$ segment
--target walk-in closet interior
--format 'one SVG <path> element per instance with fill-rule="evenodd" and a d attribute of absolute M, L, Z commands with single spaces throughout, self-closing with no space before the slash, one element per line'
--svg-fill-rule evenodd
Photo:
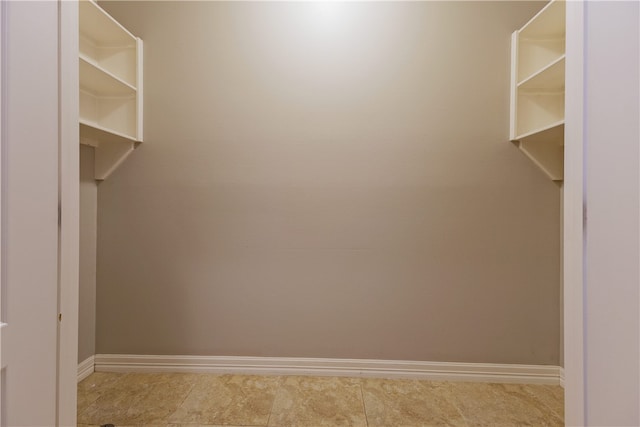
<path fill-rule="evenodd" d="M 293 426 L 494 425 L 564 425 L 563 261 L 565 166 L 565 88 L 573 85 L 567 68 L 567 4 L 563 1 L 285 2 L 145 1 L 83 1 L 79 1 L 80 165 L 80 282 L 78 423 L 87 425 L 172 424 Z"/>

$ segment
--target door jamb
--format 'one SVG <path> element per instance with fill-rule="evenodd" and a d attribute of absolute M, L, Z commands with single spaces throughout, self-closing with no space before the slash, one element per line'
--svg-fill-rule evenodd
<path fill-rule="evenodd" d="M 58 0 L 59 20 L 59 187 L 59 227 L 58 328 L 57 405 L 57 426 L 76 426 L 78 334 L 79 288 L 79 109 L 78 20 L 78 1 Z"/>

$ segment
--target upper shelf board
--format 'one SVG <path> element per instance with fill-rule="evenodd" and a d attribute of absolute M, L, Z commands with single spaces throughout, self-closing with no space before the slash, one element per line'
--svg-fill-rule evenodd
<path fill-rule="evenodd" d="M 85 36 L 97 43 L 104 46 L 123 47 L 129 46 L 134 47 L 136 44 L 136 39 L 133 35 L 114 19 L 109 15 L 92 0 L 80 0 L 79 3 L 80 28 L 79 28 L 81 36 Z"/>
<path fill-rule="evenodd" d="M 553 0 L 537 14 L 518 32 L 521 39 L 561 39 L 565 37 L 565 5 L 563 0 Z"/>

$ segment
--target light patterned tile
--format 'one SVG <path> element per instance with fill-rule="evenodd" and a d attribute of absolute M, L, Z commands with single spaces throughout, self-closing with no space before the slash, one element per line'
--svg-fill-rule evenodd
<path fill-rule="evenodd" d="M 509 427 L 518 426 L 563 426 L 564 408 L 564 389 L 556 386 L 468 383 L 314 377 L 269 377 L 196 374 L 132 374 L 94 373 L 78 385 L 78 427 L 95 427 L 109 422 L 119 427 L 134 426 L 159 427 L 196 426 L 217 427 L 266 426 L 278 427 L 367 426 L 367 419 L 369 427 L 457 425 Z"/>
<path fill-rule="evenodd" d="M 505 384 L 459 383 L 450 383 L 449 390 L 449 398 L 458 407 L 469 426 L 511 427 L 516 426 L 563 426 L 562 420 L 556 417 L 550 416 L 549 412 L 542 409 L 540 403 L 536 402 L 523 390 L 521 385 Z"/>
<path fill-rule="evenodd" d="M 219 424 L 236 426 L 241 425 L 266 426 L 268 421 L 278 385 L 282 382 L 282 377 L 225 375 L 221 376 L 213 375 L 202 375 L 190 394 L 170 418 L 169 422 L 188 424 L 190 423 L 214 425 Z"/>
<path fill-rule="evenodd" d="M 79 416 L 79 422 L 94 424 L 137 425 L 165 423 L 167 418 L 173 413 L 187 396 L 198 376 L 194 374 L 127 374 L 114 385 L 106 389 L 104 393 Z"/>
<path fill-rule="evenodd" d="M 136 403 L 140 396 L 139 387 L 137 388 L 125 380 L 129 373 L 118 381 L 117 385 L 111 384 L 101 387 L 98 398 L 82 412 L 78 414 L 78 422 L 82 424 L 95 424 L 100 425 L 108 423 L 117 424 L 122 424 L 126 422 L 126 412 L 132 404 Z"/>
<path fill-rule="evenodd" d="M 276 427 L 287 427 L 291 426 L 300 427 L 344 426 L 367 427 L 360 385 L 359 381 L 346 378 L 310 377 L 287 377 L 277 393 L 269 421 L 269 426 Z"/>
<path fill-rule="evenodd" d="M 117 425 L 113 427 L 212 427 L 210 426 L 204 426 L 193 424 L 139 424 L 133 424 L 129 425 Z M 227 427 L 237 427 L 235 426 L 224 426 Z"/>
<path fill-rule="evenodd" d="M 191 390 L 197 382 L 199 376 L 195 374 L 163 374 L 154 378 L 155 381 L 149 384 L 149 389 L 138 402 L 138 404 L 129 408 L 127 412 L 127 420 L 133 424 L 161 424 L 166 423 L 168 418 L 173 414 L 187 397 Z"/>
<path fill-rule="evenodd" d="M 551 410 L 555 414 L 564 420 L 564 390 L 561 386 L 541 385 L 525 385 L 524 390 L 532 395 Z"/>
<path fill-rule="evenodd" d="M 369 427 L 386 427 L 390 426 L 405 427 L 444 426 L 467 426 L 461 414 L 453 404 L 446 399 L 446 394 L 442 392 L 443 383 L 421 381 L 368 379 L 363 381 L 362 386 L 367 421 Z"/>
<path fill-rule="evenodd" d="M 133 424 L 131 425 L 118 425 L 114 427 L 187 427 L 187 425 L 175 424 Z M 193 425 L 188 425 L 188 427 L 199 427 L 201 426 Z M 226 426 L 229 427 L 234 427 L 232 426 Z"/>
<path fill-rule="evenodd" d="M 546 387 L 540 386 L 513 384 L 495 384 L 496 392 L 509 395 L 508 399 L 520 414 L 533 416 L 532 419 L 525 419 L 525 422 L 535 425 L 541 425 L 560 426 L 564 425 L 563 419 L 563 415 L 558 414 L 540 399 L 533 394 L 532 391 L 539 391 L 538 387 Z M 534 409 L 541 414 L 543 419 L 542 424 L 534 417 L 533 412 Z"/>
<path fill-rule="evenodd" d="M 115 385 L 115 384 L 127 374 L 113 373 L 94 372 L 78 384 L 77 389 L 77 406 L 78 414 L 82 413 L 93 403 L 99 398 L 101 394 Z"/>

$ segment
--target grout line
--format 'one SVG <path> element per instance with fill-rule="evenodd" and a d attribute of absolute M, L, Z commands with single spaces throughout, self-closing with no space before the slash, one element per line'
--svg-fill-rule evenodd
<path fill-rule="evenodd" d="M 544 401 L 531 392 L 528 387 L 524 387 L 524 389 L 525 393 L 541 404 L 552 414 L 564 421 L 564 416 L 558 413 L 549 405 Z"/>
<path fill-rule="evenodd" d="M 457 398 L 452 398 L 446 397 L 446 399 L 456 410 L 459 414 L 463 420 L 466 426 L 471 426 L 470 422 L 469 421 L 462 410 L 457 403 Z M 451 384 L 452 389 L 450 394 L 454 395 L 458 393 L 455 389 L 455 384 Z"/>
<path fill-rule="evenodd" d="M 364 398 L 362 383 L 360 382 L 359 386 L 361 394 L 362 403 L 363 407 L 363 410 L 365 417 L 366 426 L 369 427 L 368 416 L 367 417 L 366 404 Z"/>
<path fill-rule="evenodd" d="M 280 376 L 278 379 L 278 385 L 275 391 L 271 407 L 267 421 L 265 427 L 268 427 L 270 424 L 271 416 L 273 413 L 273 408 L 274 408 L 277 397 L 282 385 L 283 379 L 284 378 Z"/>
<path fill-rule="evenodd" d="M 182 407 L 184 403 L 191 394 L 195 388 L 196 384 L 196 383 L 200 382 L 201 378 L 202 377 L 198 376 L 196 381 L 192 384 L 189 390 L 185 395 L 185 396 L 182 400 L 179 405 L 177 405 L 176 409 L 174 412 L 167 416 L 165 420 L 166 424 L 174 424 L 169 422 L 169 419 Z M 176 423 L 179 424 L 181 423 Z"/>
<path fill-rule="evenodd" d="M 76 415 L 77 419 L 81 419 L 81 415 L 86 415 L 90 407 L 91 407 L 103 396 L 98 392 L 96 396 L 90 403 L 86 404 L 82 412 L 78 411 Z M 130 374 L 122 374 L 117 376 L 119 377 L 113 383 L 108 386 L 112 387 L 122 381 L 123 378 Z M 96 373 L 95 371 L 82 381 L 88 380 Z M 103 387 L 103 383 L 99 385 L 96 385 L 96 389 L 97 388 Z"/>

